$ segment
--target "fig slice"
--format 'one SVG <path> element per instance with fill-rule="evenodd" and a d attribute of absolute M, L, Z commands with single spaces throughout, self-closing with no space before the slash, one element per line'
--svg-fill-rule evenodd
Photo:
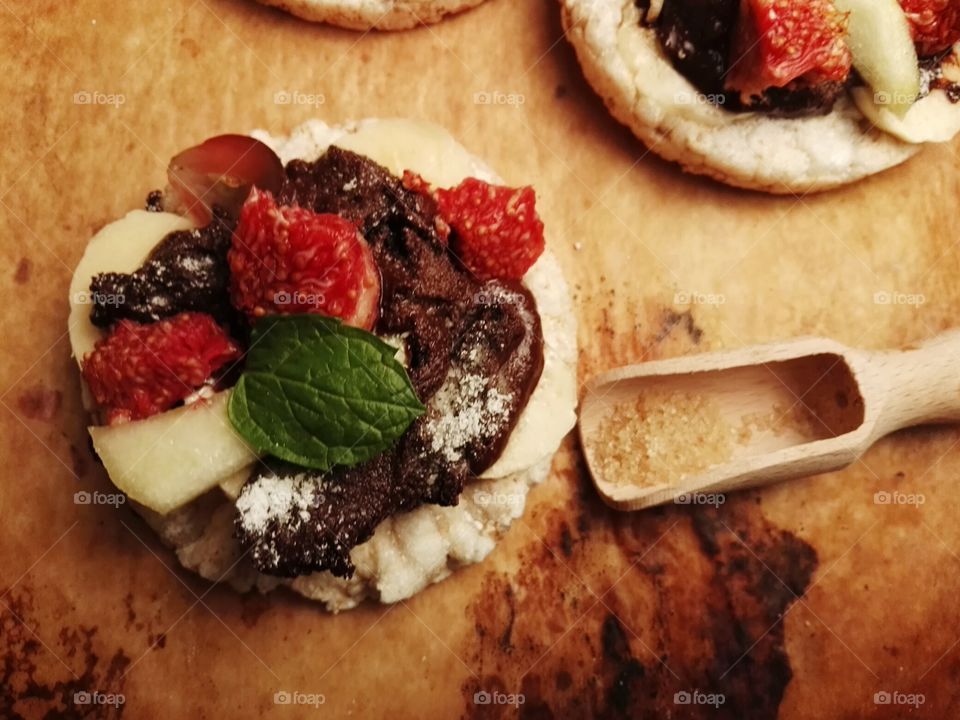
<path fill-rule="evenodd" d="M 202 226 L 210 222 L 214 204 L 220 207 L 232 217 L 237 217 L 253 185 L 278 194 L 285 178 L 283 165 L 278 156 L 264 143 L 250 136 L 234 134 L 227 134 L 213 137 L 174 156 L 170 161 L 167 172 L 169 185 L 164 200 L 164 210 L 187 216 Z"/>

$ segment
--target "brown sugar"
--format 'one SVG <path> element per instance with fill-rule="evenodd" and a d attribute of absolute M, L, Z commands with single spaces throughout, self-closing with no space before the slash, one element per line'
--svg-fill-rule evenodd
<path fill-rule="evenodd" d="M 605 478 L 614 483 L 644 485 L 669 484 L 730 459 L 737 437 L 737 431 L 724 421 L 717 404 L 701 395 L 654 389 L 629 402 L 618 404 L 600 425 L 595 456 Z"/>
<path fill-rule="evenodd" d="M 801 403 L 774 405 L 769 411 L 751 413 L 734 422 L 724 417 L 717 401 L 708 395 L 652 389 L 632 400 L 616 405 L 600 424 L 593 449 L 596 462 L 604 478 L 609 482 L 641 486 L 672 485 L 710 468 L 730 461 L 738 447 L 749 444 L 758 435 L 796 433 L 811 440 L 823 435 L 822 423 Z"/>

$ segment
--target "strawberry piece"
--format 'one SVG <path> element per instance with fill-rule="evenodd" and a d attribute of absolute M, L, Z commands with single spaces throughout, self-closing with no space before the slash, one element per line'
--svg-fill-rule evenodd
<path fill-rule="evenodd" d="M 370 248 L 355 225 L 335 214 L 321 214 L 296 206 L 278 206 L 271 193 L 254 188 L 242 209 L 228 257 L 231 273 L 231 296 L 234 306 L 253 318 L 274 314 L 316 313 L 339 318 L 348 324 L 370 330 L 378 317 L 381 285 L 379 271 Z"/>
<path fill-rule="evenodd" d="M 279 193 L 285 178 L 284 168 L 278 156 L 265 144 L 251 137 L 242 135 L 221 135 L 209 139 L 199 145 L 187 149 L 174 156 L 168 166 L 169 192 L 163 204 L 170 211 L 187 215 L 201 225 L 209 223 L 213 218 L 212 207 L 217 204 L 232 217 L 236 217 L 253 186 Z"/>
<path fill-rule="evenodd" d="M 728 88 L 738 91 L 745 97 L 760 95 L 769 88 L 782 87 L 801 79 L 813 85 L 825 82 L 844 82 L 850 73 L 852 58 L 846 43 L 846 15 L 835 8 L 830 0 L 742 0 L 739 21 L 734 38 L 726 83 Z"/>
<path fill-rule="evenodd" d="M 93 351 L 83 359 L 82 374 L 97 404 L 104 412 L 107 423 L 111 425 L 147 417 L 168 409 L 202 386 L 227 362 L 238 359 L 242 353 L 240 348 L 215 321 L 212 317 L 203 313 L 185 312 L 154 323 L 144 324 L 122 319 L 106 337 L 97 342 Z"/>
<path fill-rule="evenodd" d="M 951 47 L 960 40 L 960 0 L 899 0 L 911 26 L 912 33 L 918 52 L 921 57 L 939 54 Z"/>
<path fill-rule="evenodd" d="M 541 255 L 545 246 L 543 225 L 535 210 L 535 192 L 531 187 L 513 188 L 493 185 L 470 177 L 455 188 L 434 190 L 433 194 L 443 218 L 455 232 L 451 238 L 451 249 L 467 269 L 481 280 L 496 279 L 520 279 Z"/>

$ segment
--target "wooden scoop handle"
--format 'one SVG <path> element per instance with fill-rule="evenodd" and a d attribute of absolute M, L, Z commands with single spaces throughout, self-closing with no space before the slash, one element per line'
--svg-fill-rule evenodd
<path fill-rule="evenodd" d="M 954 329 L 932 338 L 916 348 L 892 352 L 869 353 L 865 370 L 860 379 L 861 394 L 869 404 L 871 397 L 876 403 L 878 415 L 871 441 L 897 430 L 911 426 L 941 422 L 960 422 L 960 329 Z"/>

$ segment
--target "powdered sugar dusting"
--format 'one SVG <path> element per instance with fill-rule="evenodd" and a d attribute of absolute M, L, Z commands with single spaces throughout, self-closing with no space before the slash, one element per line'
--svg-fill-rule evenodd
<path fill-rule="evenodd" d="M 241 525 L 250 534 L 263 534 L 273 522 L 287 523 L 306 522 L 310 519 L 310 510 L 316 498 L 316 485 L 315 480 L 304 474 L 283 477 L 275 475 L 261 476 L 255 481 L 246 485 L 236 503 Z"/>
<path fill-rule="evenodd" d="M 499 429 L 509 413 L 511 400 L 510 396 L 491 386 L 486 377 L 452 368 L 441 388 L 431 400 L 431 408 L 437 412 L 425 423 L 425 430 L 430 441 L 432 450 L 449 462 L 454 463 L 464 459 L 464 449 L 473 442 L 492 437 Z"/>

